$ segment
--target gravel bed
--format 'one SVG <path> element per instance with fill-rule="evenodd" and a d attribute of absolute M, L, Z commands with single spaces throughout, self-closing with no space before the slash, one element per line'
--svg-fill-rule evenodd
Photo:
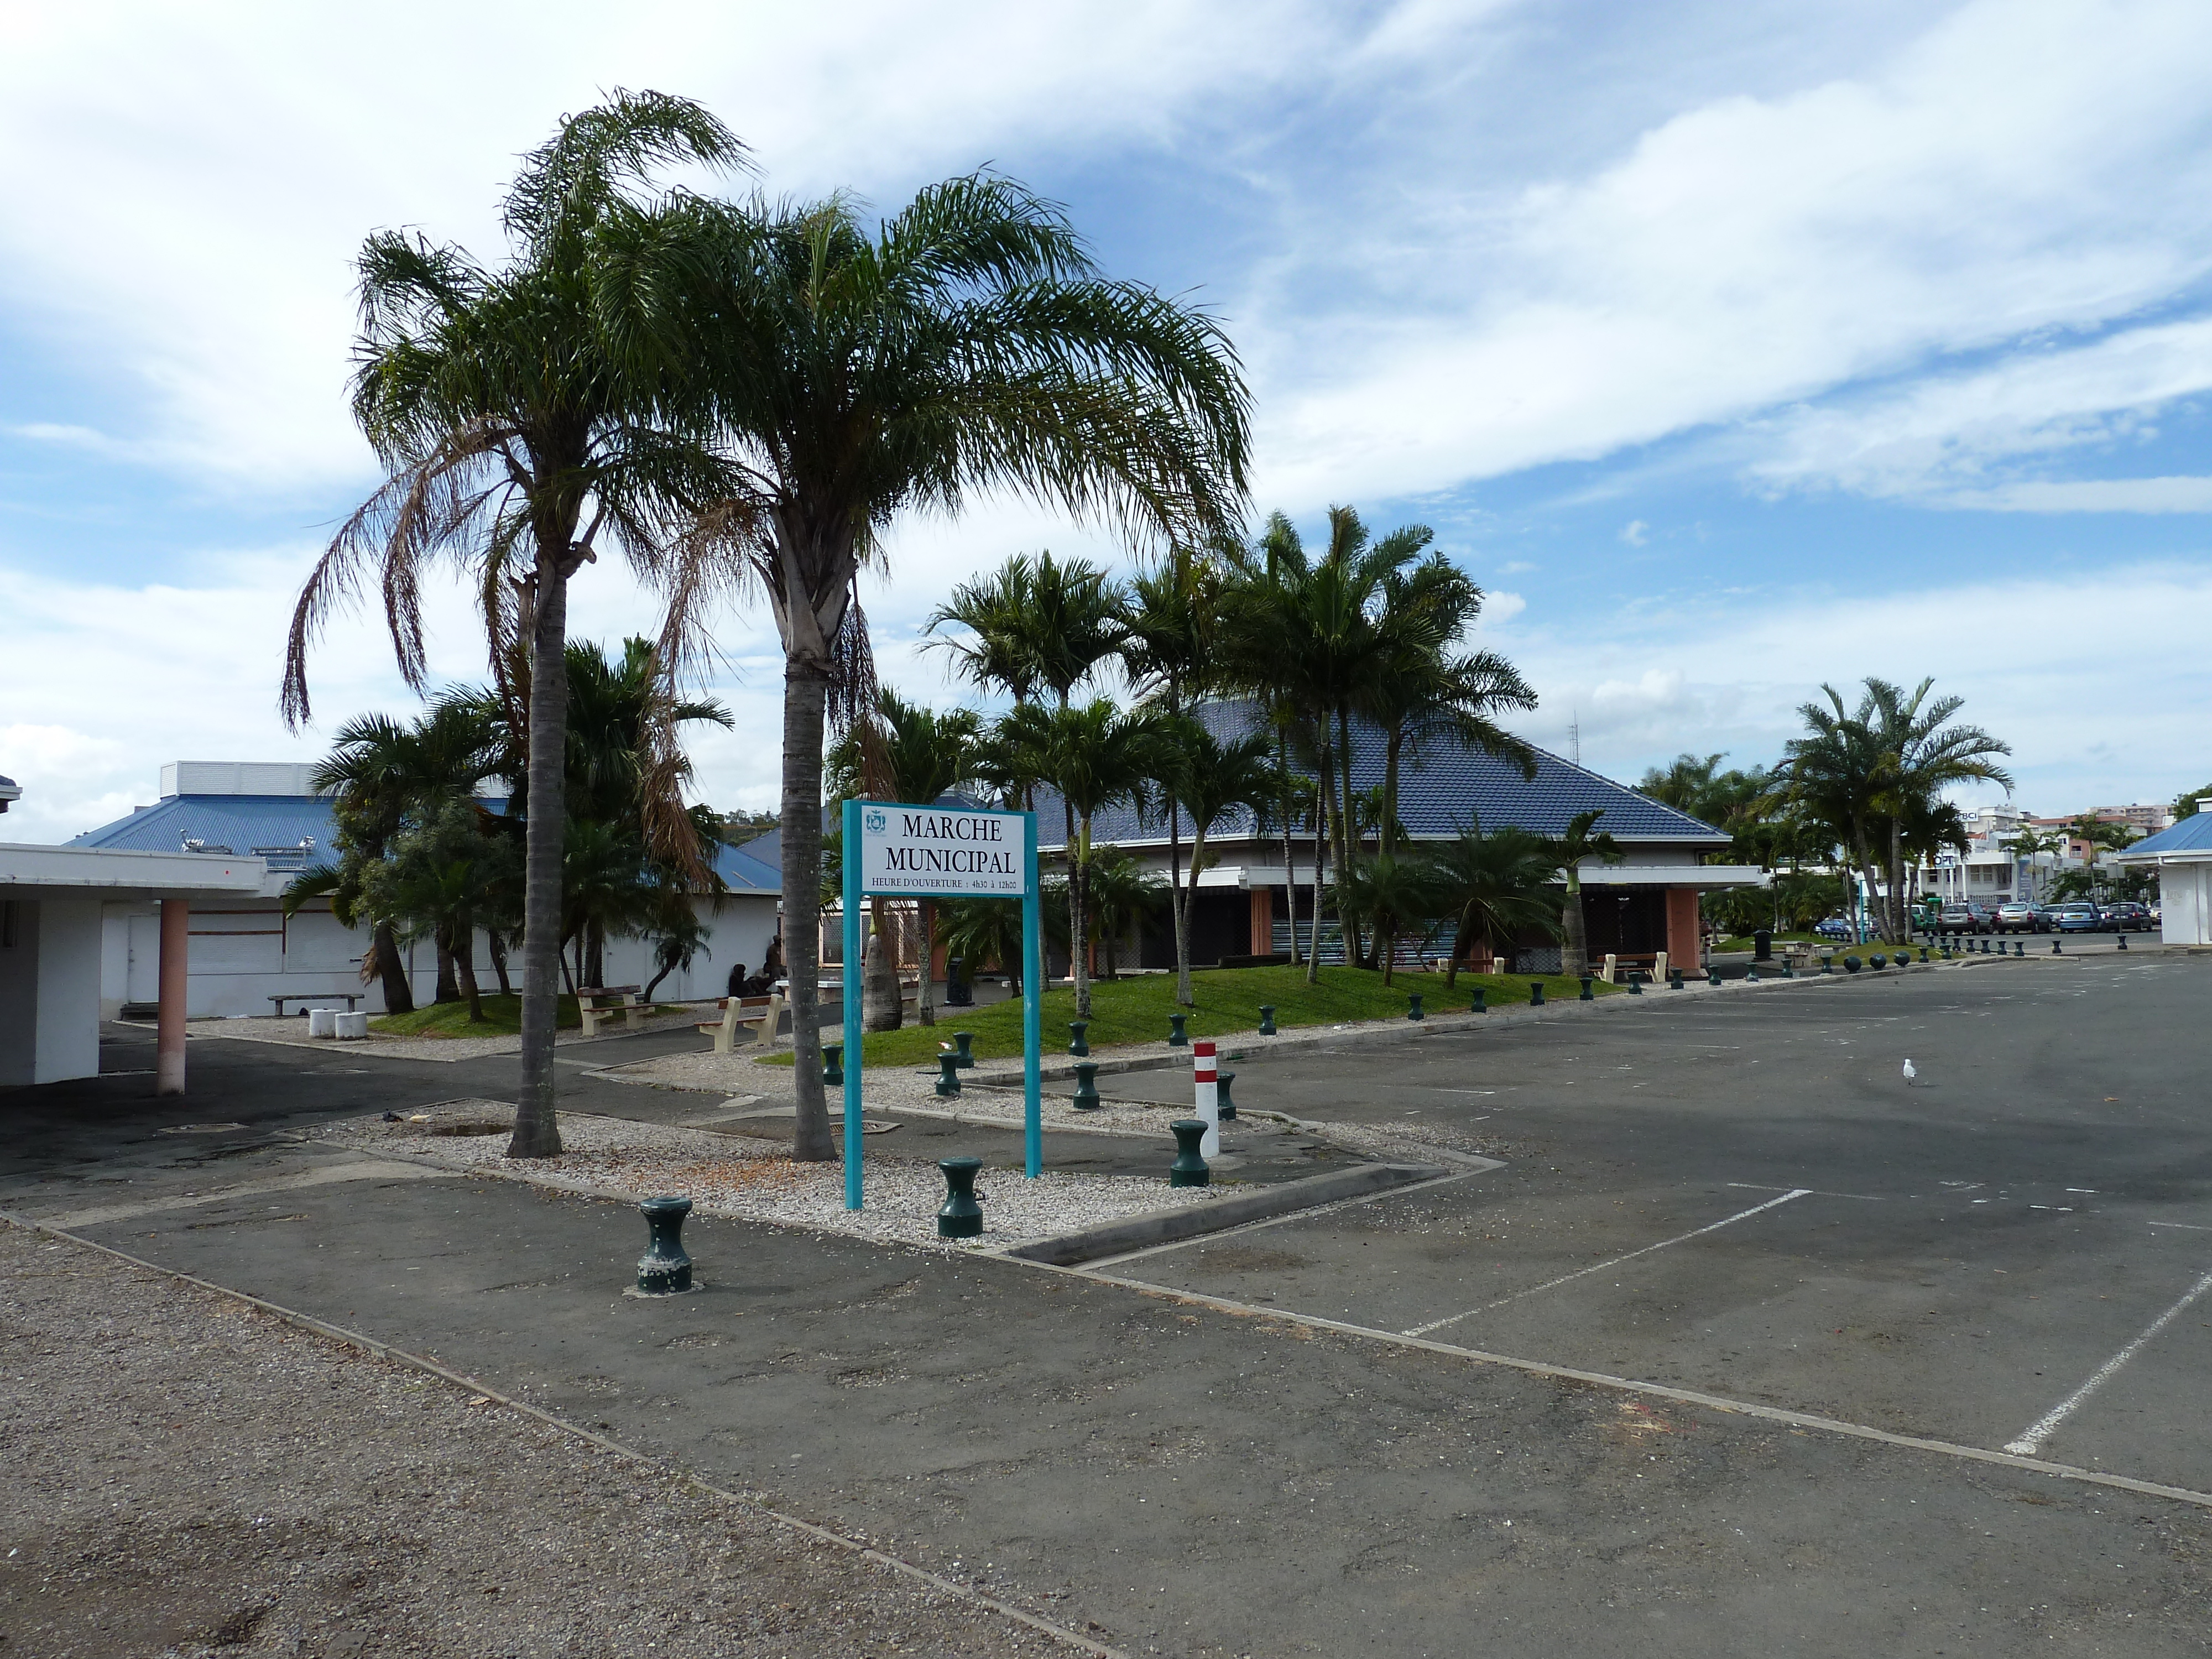
<path fill-rule="evenodd" d="M 42 1659 L 216 1659 L 300 1654 L 451 1656 L 652 1654 L 671 1659 L 954 1653 L 998 1659 L 1072 1651 L 1052 1637 L 697 1486 L 672 1469 L 634 1460 L 404 1365 L 375 1358 L 229 1299 L 10 1224 L 0 1237 L 0 1646 Z"/>
<path fill-rule="evenodd" d="M 946 1188 L 936 1164 L 870 1151 L 866 1161 L 866 1207 L 857 1212 L 844 1209 L 842 1164 L 796 1164 L 772 1142 L 750 1137 L 574 1114 L 562 1115 L 562 1154 L 549 1159 L 507 1159 L 504 1128 L 514 1109 L 499 1103 L 460 1101 L 434 1109 L 425 1122 L 356 1120 L 324 1127 L 320 1133 L 388 1157 L 415 1157 L 561 1189 L 638 1199 L 672 1194 L 692 1198 L 696 1212 L 810 1228 L 877 1241 L 952 1250 L 1000 1249 L 1145 1213 L 1206 1203 L 1221 1194 L 1219 1188 L 1173 1188 L 1158 1178 L 1048 1172 L 1032 1181 L 1008 1170 L 987 1171 L 980 1182 L 986 1224 L 979 1239 L 941 1240 L 936 1235 L 936 1214 Z M 468 1122 L 502 1125 L 501 1133 L 454 1133 L 452 1127 Z"/>
<path fill-rule="evenodd" d="M 309 1038 L 305 1018 L 295 1015 L 283 1018 L 258 1016 L 198 1019 L 187 1022 L 190 1036 L 227 1037 L 318 1050 L 400 1060 L 462 1060 L 492 1054 L 520 1052 L 520 1034 L 471 1037 L 401 1037 L 372 1032 L 365 1039 Z M 618 1018 L 599 1034 L 587 1038 L 578 1030 L 556 1032 L 556 1046 L 565 1047 L 604 1042 L 626 1030 Z M 652 1030 L 679 1027 L 701 1017 L 691 1009 L 646 1016 L 642 1029 Z"/>

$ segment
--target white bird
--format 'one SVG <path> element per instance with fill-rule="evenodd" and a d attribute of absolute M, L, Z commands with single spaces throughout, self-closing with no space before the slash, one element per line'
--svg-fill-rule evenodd
<path fill-rule="evenodd" d="M 1902 1073 L 1906 1085 L 1911 1087 L 1917 1074 L 1916 1070 L 1911 1060 L 1907 1058 L 1904 1060 Z"/>

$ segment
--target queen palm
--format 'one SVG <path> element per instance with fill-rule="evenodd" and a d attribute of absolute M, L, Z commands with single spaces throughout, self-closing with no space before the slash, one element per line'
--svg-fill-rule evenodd
<path fill-rule="evenodd" d="M 1455 934 L 1446 984 L 1455 985 L 1458 964 L 1476 940 L 1488 941 L 1495 956 L 1498 944 L 1510 945 L 1525 932 L 1540 931 L 1556 937 L 1562 930 L 1560 901 L 1550 885 L 1558 867 L 1545 838 L 1510 825 L 1485 835 L 1475 821 L 1455 838 L 1435 849 L 1432 860 L 1440 911 L 1455 918 Z"/>
<path fill-rule="evenodd" d="M 1192 897 L 1207 863 L 1207 838 L 1240 805 L 1261 812 L 1277 791 L 1278 781 L 1267 738 L 1256 733 L 1223 741 L 1195 720 L 1187 717 L 1164 725 L 1163 783 L 1176 793 L 1193 825 L 1190 875 Z M 1176 1001 L 1185 1006 L 1194 1006 L 1189 975 L 1189 904 L 1178 907 L 1175 918 L 1178 964 Z"/>
<path fill-rule="evenodd" d="M 1357 860 L 1339 875 L 1340 913 L 1359 915 L 1373 924 L 1386 987 L 1394 981 L 1395 939 L 1401 933 L 1425 921 L 1433 912 L 1442 890 L 1435 872 L 1425 860 L 1380 852 Z"/>
<path fill-rule="evenodd" d="M 1900 941 L 1907 936 L 1904 880 L 1907 818 L 1936 800 L 1949 786 L 1971 781 L 1994 782 L 2009 789 L 2012 777 L 1994 758 L 2009 753 L 2009 747 L 1979 727 L 1952 722 L 1965 700 L 1955 696 L 1930 699 L 1933 678 L 1925 678 L 1910 692 L 1884 680 L 1866 679 L 1866 699 L 1882 757 L 1878 781 L 1879 802 L 1887 820 L 1886 933 Z"/>
<path fill-rule="evenodd" d="M 1595 831 L 1595 825 L 1604 814 L 1603 809 L 1595 809 L 1575 815 L 1560 836 L 1547 839 L 1547 852 L 1564 879 L 1564 972 L 1577 977 L 1589 973 L 1586 927 L 1581 897 L 1580 865 L 1593 858 L 1609 863 L 1619 863 L 1625 854 L 1610 832 Z"/>
<path fill-rule="evenodd" d="M 930 186 L 871 231 L 848 195 L 801 205 L 760 201 L 715 210 L 720 248 L 699 297 L 719 422 L 744 483 L 701 522 L 701 542 L 724 549 L 723 575 L 750 569 L 766 591 L 785 652 L 782 765 L 784 937 L 793 995 L 798 1103 L 794 1154 L 805 1160 L 835 1157 L 817 1060 L 817 999 L 822 734 L 833 684 L 859 694 L 842 669 L 866 651 L 851 600 L 856 572 L 902 510 L 957 514 L 973 492 L 1006 489 L 1075 514 L 1161 536 L 1206 533 L 1240 511 L 1249 441 L 1247 392 L 1227 338 L 1203 313 L 1140 285 L 1103 278 L 1060 209 L 1005 178 L 980 173 Z"/>
<path fill-rule="evenodd" d="M 552 1057 L 561 919 L 568 582 L 610 543 L 650 585 L 667 580 L 669 534 L 696 503 L 731 495 L 727 471 L 701 439 L 704 419 L 687 373 L 702 356 L 686 335 L 679 272 L 697 267 L 702 217 L 690 198 L 647 195 L 652 170 L 664 165 L 743 163 L 740 143 L 698 105 L 659 94 L 616 93 L 605 104 L 565 120 L 558 134 L 528 155 L 501 205 L 514 256 L 495 269 L 459 250 L 392 231 L 370 236 L 359 259 L 362 319 L 352 396 L 354 416 L 388 477 L 342 527 L 302 591 L 291 629 L 282 708 L 295 726 L 310 716 L 305 665 L 311 644 L 333 613 L 374 580 L 404 678 L 419 689 L 425 672 L 418 587 L 428 569 L 441 562 L 460 568 L 482 603 L 495 678 L 507 676 L 516 641 L 527 638 L 528 797 L 520 1086 L 511 1154 L 535 1158 L 560 1151 Z"/>
<path fill-rule="evenodd" d="M 1090 977 L 1085 946 L 1086 884 L 1094 818 L 1099 811 L 1123 803 L 1142 810 L 1151 804 L 1155 781 L 1168 763 L 1161 718 L 1147 711 L 1123 711 L 1103 697 L 1086 703 L 1052 708 L 1033 703 L 1015 707 L 1000 722 L 1004 742 L 1028 756 L 1032 774 L 1060 794 L 1075 826 L 1067 843 L 1067 902 L 1072 973 L 1078 1018 L 1091 1018 Z"/>

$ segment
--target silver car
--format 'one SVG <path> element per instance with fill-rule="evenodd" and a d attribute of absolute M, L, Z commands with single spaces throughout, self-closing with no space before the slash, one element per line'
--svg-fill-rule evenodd
<path fill-rule="evenodd" d="M 1999 933 L 2038 932 L 2039 919 L 2037 906 L 2025 902 L 2010 902 L 1998 905 L 1996 911 L 1994 931 Z"/>

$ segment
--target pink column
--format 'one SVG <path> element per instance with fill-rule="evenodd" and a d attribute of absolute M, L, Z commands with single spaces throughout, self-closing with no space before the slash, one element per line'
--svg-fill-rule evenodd
<path fill-rule="evenodd" d="M 185 1091 L 185 1031 L 189 931 L 189 902 L 181 898 L 161 900 L 159 959 L 156 1096 L 182 1096 Z"/>
<path fill-rule="evenodd" d="M 1255 886 L 1249 890 L 1249 953 L 1261 956 L 1272 953 L 1273 915 L 1273 892 L 1271 888 Z"/>

